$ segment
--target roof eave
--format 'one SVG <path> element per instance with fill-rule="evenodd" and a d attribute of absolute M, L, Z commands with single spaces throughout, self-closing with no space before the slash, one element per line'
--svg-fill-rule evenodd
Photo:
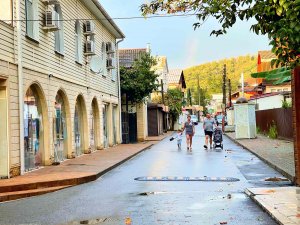
<path fill-rule="evenodd" d="M 113 20 L 102 6 L 98 1 L 99 0 L 81 0 L 84 5 L 96 16 L 98 20 L 100 20 L 103 25 L 113 34 L 116 39 L 124 39 L 125 37 L 125 36 L 118 26 L 117 26 Z"/>

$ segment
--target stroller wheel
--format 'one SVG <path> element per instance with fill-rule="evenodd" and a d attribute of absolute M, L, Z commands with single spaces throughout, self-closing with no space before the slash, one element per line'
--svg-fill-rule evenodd
<path fill-rule="evenodd" d="M 223 144 L 221 144 L 221 148 L 223 151 Z"/>

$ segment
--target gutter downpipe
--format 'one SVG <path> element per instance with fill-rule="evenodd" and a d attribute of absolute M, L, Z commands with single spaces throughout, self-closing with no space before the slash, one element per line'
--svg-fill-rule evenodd
<path fill-rule="evenodd" d="M 21 5 L 20 0 L 16 1 L 17 29 L 17 43 L 18 47 L 17 48 L 18 56 L 17 60 L 18 68 L 18 85 L 19 91 L 18 89 L 19 99 L 19 122 L 20 130 L 19 134 L 20 150 L 20 170 L 21 175 L 23 175 L 25 170 L 24 159 L 24 123 L 23 125 L 24 114 L 23 107 L 24 109 L 23 89 L 23 73 L 22 66 L 23 68 L 22 61 L 22 39 L 21 18 Z"/>
<path fill-rule="evenodd" d="M 125 40 L 124 39 L 123 37 L 120 41 L 119 39 L 116 43 L 117 51 L 116 57 L 117 55 L 117 60 L 118 76 L 118 89 L 119 105 L 119 124 L 120 130 L 119 128 L 120 141 L 120 145 L 123 142 L 122 137 L 122 108 L 121 95 L 120 78 L 120 70 L 119 53 L 119 43 L 120 43 Z"/>

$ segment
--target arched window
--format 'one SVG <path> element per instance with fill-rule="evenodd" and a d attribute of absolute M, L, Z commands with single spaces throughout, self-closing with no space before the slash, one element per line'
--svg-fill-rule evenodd
<path fill-rule="evenodd" d="M 64 54 L 64 35 L 63 22 L 63 18 L 61 9 L 60 5 L 55 5 L 55 7 L 54 8 L 57 13 L 56 16 L 57 14 L 56 22 L 57 20 L 57 25 L 59 28 L 59 30 L 57 31 L 55 31 L 55 51 L 60 54 Z"/>
<path fill-rule="evenodd" d="M 26 35 L 31 38 L 37 40 L 39 39 L 39 30 L 38 11 L 38 0 L 25 0 L 25 5 L 26 23 Z"/>
<path fill-rule="evenodd" d="M 81 64 L 82 64 L 83 53 L 82 38 L 82 32 L 80 24 L 81 23 L 77 20 L 75 23 L 75 61 Z"/>

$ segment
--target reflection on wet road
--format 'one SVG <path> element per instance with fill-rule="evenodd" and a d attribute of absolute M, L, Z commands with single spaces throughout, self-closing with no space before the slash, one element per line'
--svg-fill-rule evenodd
<path fill-rule="evenodd" d="M 249 187 L 284 186 L 290 183 L 286 181 L 275 182 L 264 180 L 268 177 L 283 177 L 253 155 L 224 137 L 224 150 L 203 150 L 204 137 L 199 124 L 195 139 L 192 153 L 186 153 L 184 141 L 182 150 L 178 150 L 175 141 L 171 142 L 167 139 L 107 174 L 96 181 L 45 195 L 6 203 L 0 204 L 0 224 L 18 224 L 22 223 L 45 224 L 130 224 L 135 225 L 174 224 L 211 225 L 225 223 L 235 225 L 272 225 L 276 223 L 244 194 L 244 188 Z M 182 178 L 186 177 L 195 178 L 236 178 L 240 180 L 233 182 L 177 181 L 136 181 L 138 177 L 162 177 Z"/>

